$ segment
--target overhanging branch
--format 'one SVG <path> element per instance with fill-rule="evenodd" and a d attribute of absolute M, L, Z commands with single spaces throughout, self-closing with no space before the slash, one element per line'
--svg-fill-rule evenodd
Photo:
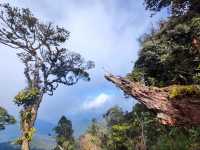
<path fill-rule="evenodd" d="M 158 118 L 162 124 L 173 125 L 199 125 L 200 123 L 200 98 L 186 97 L 180 99 L 172 100 L 169 97 L 169 91 L 170 87 L 161 88 L 153 87 L 148 87 L 140 83 L 131 81 L 126 78 L 114 76 L 110 74 L 105 76 L 106 79 L 114 84 L 118 87 L 126 94 L 131 96 L 137 100 L 139 102 L 145 105 L 148 109 L 152 110 L 157 113 Z"/>

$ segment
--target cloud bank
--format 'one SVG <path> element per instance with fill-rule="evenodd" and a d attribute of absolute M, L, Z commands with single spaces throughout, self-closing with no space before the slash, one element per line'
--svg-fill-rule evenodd
<path fill-rule="evenodd" d="M 83 109 L 86 110 L 92 109 L 96 109 L 102 106 L 107 102 L 109 101 L 111 97 L 108 95 L 104 93 L 101 93 L 101 94 L 94 98 L 94 100 L 89 101 L 85 101 L 82 106 Z"/>

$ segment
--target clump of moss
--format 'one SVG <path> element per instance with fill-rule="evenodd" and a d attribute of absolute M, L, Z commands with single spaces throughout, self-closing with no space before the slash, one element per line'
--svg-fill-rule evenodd
<path fill-rule="evenodd" d="M 174 85 L 171 89 L 169 94 L 169 98 L 172 99 L 180 98 L 185 97 L 190 97 L 188 96 L 195 97 L 200 97 L 200 86 L 196 85 Z"/>
<path fill-rule="evenodd" d="M 30 128 L 30 129 L 25 135 L 25 137 L 29 142 L 32 141 L 34 133 L 36 132 L 36 129 L 34 128 Z"/>
<path fill-rule="evenodd" d="M 14 142 L 13 144 L 20 145 L 21 145 L 24 139 L 25 139 L 29 142 L 31 142 L 33 138 L 33 136 L 36 131 L 36 129 L 34 128 L 30 128 L 30 129 L 27 133 L 26 132 L 24 136 L 20 137 L 15 141 Z"/>
<path fill-rule="evenodd" d="M 200 17 L 196 17 L 192 19 L 191 23 L 191 27 L 193 31 L 194 35 L 199 36 L 200 34 Z"/>
<path fill-rule="evenodd" d="M 20 113 L 22 121 L 23 123 L 24 120 L 29 121 L 31 121 L 31 117 L 32 117 L 31 111 L 21 111 Z"/>
<path fill-rule="evenodd" d="M 13 144 L 20 145 L 22 145 L 22 140 L 24 140 L 20 137 L 18 138 L 16 138 L 18 139 L 14 141 Z"/>
<path fill-rule="evenodd" d="M 18 105 L 28 104 L 29 103 L 35 99 L 39 94 L 39 89 L 35 88 L 30 88 L 32 89 L 24 90 L 20 91 L 15 97 L 15 98 L 14 102 Z"/>

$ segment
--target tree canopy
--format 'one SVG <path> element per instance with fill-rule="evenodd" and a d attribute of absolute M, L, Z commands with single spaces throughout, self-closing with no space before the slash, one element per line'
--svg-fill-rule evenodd
<path fill-rule="evenodd" d="M 129 74 L 130 79 L 136 81 L 140 81 L 145 82 L 146 85 L 165 86 L 173 84 L 182 84 L 186 85 L 193 84 L 200 84 L 200 74 L 199 70 L 200 66 L 200 17 L 199 13 L 195 10 L 191 8 L 190 12 L 193 10 L 193 14 L 187 13 L 177 17 L 171 17 L 167 20 L 161 21 L 158 27 L 153 29 L 149 34 L 146 34 L 142 37 L 140 39 L 141 48 L 139 52 L 139 58 L 136 60 L 133 72 Z"/>
<path fill-rule="evenodd" d="M 188 149 L 195 150 L 199 147 L 200 127 L 193 127 L 189 128 L 183 127 L 172 127 L 160 124 L 156 118 L 156 114 L 149 110 L 142 104 L 136 104 L 130 112 L 123 112 L 122 118 L 121 122 L 115 122 L 115 124 L 108 122 L 106 120 L 102 120 L 98 122 L 96 122 L 96 126 L 98 126 L 95 131 L 95 134 L 91 134 L 91 141 L 87 141 L 87 143 L 93 142 L 100 146 L 102 150 L 129 150 L 138 149 L 147 150 L 145 149 L 154 150 L 166 150 L 170 149 L 175 150 L 175 149 L 188 150 Z M 117 108 L 113 107 L 107 111 Z M 102 123 L 106 121 L 106 126 Z M 89 135 L 86 133 L 84 136 Z"/>
<path fill-rule="evenodd" d="M 72 124 L 70 120 L 69 120 L 64 116 L 62 116 L 58 122 L 58 125 L 54 128 L 55 134 L 56 132 L 57 148 L 56 146 L 55 150 L 59 150 L 59 147 L 62 147 L 63 149 L 64 150 L 74 150 L 74 146 L 75 142 L 74 140 L 73 133 Z"/>
<path fill-rule="evenodd" d="M 188 11 L 192 12 L 194 11 L 199 13 L 200 11 L 200 5 L 198 0 L 145 0 L 144 2 L 147 10 L 148 10 L 152 11 L 157 12 L 164 8 L 169 8 L 171 13 L 176 16 L 179 15 L 181 15 L 187 13 Z"/>
<path fill-rule="evenodd" d="M 85 71 L 95 66 L 92 61 L 85 62 L 81 55 L 77 53 L 69 51 L 68 49 L 59 47 L 69 39 L 70 32 L 62 27 L 56 26 L 51 23 L 45 24 L 41 22 L 33 15 L 29 9 L 21 9 L 16 7 L 12 7 L 8 4 L 1 4 L 0 21 L 1 19 L 0 34 L 0 43 L 6 45 L 15 49 L 22 50 L 22 52 L 18 51 L 18 56 L 22 61 L 24 63 L 25 67 L 24 73 L 29 84 L 29 86 L 36 86 L 33 84 L 37 84 L 44 94 L 47 92 L 51 95 L 58 85 L 59 84 L 72 85 L 77 83 L 78 79 L 82 78 L 89 81 L 89 74 Z M 37 78 L 39 83 L 34 83 Z"/>
<path fill-rule="evenodd" d="M 5 126 L 9 124 L 14 124 L 16 121 L 14 117 L 9 114 L 8 114 L 7 110 L 2 107 L 0 107 L 0 130 L 6 129 L 5 128 Z"/>
<path fill-rule="evenodd" d="M 103 116 L 110 127 L 111 126 L 112 126 L 119 123 L 123 121 L 123 117 L 124 113 L 120 107 L 116 106 L 114 107 L 113 107 L 108 110 L 107 111 Z"/>

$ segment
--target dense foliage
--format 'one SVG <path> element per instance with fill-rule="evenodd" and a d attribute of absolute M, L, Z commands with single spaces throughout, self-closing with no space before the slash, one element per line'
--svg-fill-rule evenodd
<path fill-rule="evenodd" d="M 141 82 L 149 86 L 156 86 L 160 87 L 169 86 L 170 90 L 169 97 L 172 99 L 179 97 L 189 96 L 190 97 L 196 96 L 200 97 L 200 15 L 200 0 L 145 0 L 146 9 L 156 12 L 158 12 L 163 8 L 169 8 L 171 16 L 166 20 L 160 22 L 158 27 L 152 29 L 152 31 L 140 38 L 141 49 L 139 52 L 139 57 L 136 62 L 132 72 L 127 76 L 132 80 Z M 154 112 L 147 110 L 146 107 L 141 104 L 136 104 L 131 112 L 125 113 L 118 107 L 111 108 L 104 116 L 104 120 L 105 124 L 102 127 L 102 122 L 93 124 L 90 126 L 90 130 L 95 127 L 93 136 L 98 137 L 102 144 L 102 149 L 117 150 L 136 150 L 140 149 L 145 150 L 147 149 L 152 150 L 196 150 L 200 148 L 200 127 L 195 126 L 183 126 L 181 127 L 161 125 L 158 121 Z"/>
<path fill-rule="evenodd" d="M 75 143 L 74 139 L 73 134 L 72 124 L 70 120 L 69 120 L 64 116 L 62 116 L 59 121 L 57 126 L 54 128 L 55 134 L 56 132 L 56 137 L 57 145 L 55 149 L 56 150 L 60 150 L 60 146 L 63 150 L 74 150 Z"/>
<path fill-rule="evenodd" d="M 93 136 L 95 137 L 96 141 L 100 141 L 101 149 L 110 150 L 136 150 L 141 149 L 158 150 L 196 150 L 200 145 L 199 140 L 200 142 L 200 128 L 194 127 L 187 128 L 185 127 L 171 127 L 165 126 L 160 124 L 156 118 L 154 113 L 149 111 L 144 105 L 140 104 L 136 104 L 131 112 L 121 112 L 121 114 L 118 113 L 121 108 L 117 107 L 113 107 L 107 111 L 108 115 L 104 116 L 104 120 L 99 122 L 93 122 L 88 131 L 93 131 Z M 121 121 L 117 122 L 112 122 L 106 121 L 108 117 L 114 119 L 113 116 L 117 116 L 121 118 Z M 118 110 L 109 115 L 109 113 L 112 109 Z"/>
<path fill-rule="evenodd" d="M 0 130 L 1 130 L 5 129 L 5 125 L 12 124 L 14 124 L 16 122 L 14 117 L 7 113 L 9 112 L 5 111 L 7 110 L 2 107 L 0 107 Z"/>
<path fill-rule="evenodd" d="M 179 16 L 171 16 L 168 20 L 160 22 L 159 27 L 152 29 L 151 33 L 144 35 L 140 40 L 141 45 L 141 49 L 139 53 L 139 57 L 135 64 L 133 71 L 129 75 L 130 79 L 137 81 L 143 81 L 146 85 L 163 86 L 167 86 L 173 84 L 181 84 L 185 85 L 194 84 L 200 84 L 200 16 L 199 12 L 191 8 L 189 8 L 193 10 L 188 10 L 187 13 L 183 14 Z M 192 0 L 187 2 L 196 3 L 197 7 L 200 5 L 200 1 L 193 1 Z M 149 0 L 149 2 L 154 0 Z M 181 2 L 180 0 L 176 2 Z M 157 4 L 155 6 L 159 7 Z"/>

